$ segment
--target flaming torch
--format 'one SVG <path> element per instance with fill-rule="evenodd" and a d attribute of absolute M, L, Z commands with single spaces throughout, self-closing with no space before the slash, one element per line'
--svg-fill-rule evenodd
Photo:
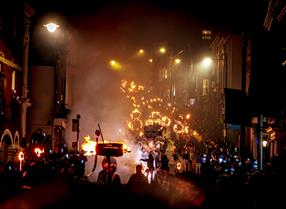
<path fill-rule="evenodd" d="M 24 159 L 24 154 L 25 153 L 21 152 L 18 154 L 18 158 L 20 162 L 19 170 L 22 171 L 22 162 Z"/>
<path fill-rule="evenodd" d="M 124 154 L 129 153 L 131 152 L 131 148 L 129 147 L 125 144 L 123 144 L 123 152 Z"/>
<path fill-rule="evenodd" d="M 39 157 L 40 157 L 43 152 L 44 154 L 44 147 L 41 151 L 41 149 L 37 147 L 37 148 L 34 149 L 34 151 L 38 158 Z"/>
<path fill-rule="evenodd" d="M 91 140 L 91 137 L 90 136 L 86 136 L 85 138 L 84 136 L 84 140 L 85 140 L 83 144 L 82 145 L 82 150 L 86 151 L 85 152 L 85 154 L 83 155 L 88 156 L 96 155 L 96 142 Z"/>

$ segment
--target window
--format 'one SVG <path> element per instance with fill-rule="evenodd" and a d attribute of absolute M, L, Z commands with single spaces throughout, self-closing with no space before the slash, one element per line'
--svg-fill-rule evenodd
<path fill-rule="evenodd" d="M 12 73 L 12 82 L 10 83 L 12 83 L 11 87 L 12 91 L 15 90 L 15 82 L 16 74 L 15 69 Z"/>
<path fill-rule="evenodd" d="M 216 92 L 217 90 L 217 86 L 215 81 L 211 81 L 211 87 L 213 92 Z"/>
<path fill-rule="evenodd" d="M 202 34 L 201 32 L 202 36 L 202 39 L 205 40 L 211 40 L 211 30 L 202 30 Z"/>
<path fill-rule="evenodd" d="M 164 71 L 164 79 L 167 79 L 168 77 L 168 70 L 166 68 Z"/>
<path fill-rule="evenodd" d="M 203 90 L 202 88 L 203 96 L 204 96 L 208 95 L 209 91 L 208 93 L 209 89 L 209 80 L 208 79 L 204 79 L 203 82 Z"/>

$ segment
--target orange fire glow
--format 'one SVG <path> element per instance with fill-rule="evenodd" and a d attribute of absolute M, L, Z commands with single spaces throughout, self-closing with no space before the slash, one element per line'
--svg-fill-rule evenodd
<path fill-rule="evenodd" d="M 37 147 L 37 148 L 34 149 L 34 151 L 38 158 L 39 157 L 40 157 L 43 152 L 44 154 L 44 149 L 41 150 L 41 149 Z"/>
<path fill-rule="evenodd" d="M 18 157 L 19 161 L 23 161 L 24 159 L 24 153 L 23 152 L 19 152 Z"/>
<path fill-rule="evenodd" d="M 84 136 L 84 140 L 85 140 L 83 144 L 82 145 L 82 150 L 86 151 L 85 152 L 85 154 L 83 155 L 87 156 L 91 156 L 96 154 L 96 142 L 91 140 L 90 136 L 86 136 L 85 138 Z"/>

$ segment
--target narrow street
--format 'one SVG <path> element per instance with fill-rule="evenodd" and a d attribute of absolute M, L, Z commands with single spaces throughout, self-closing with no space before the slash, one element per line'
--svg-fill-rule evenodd
<path fill-rule="evenodd" d="M 107 209 L 160 209 L 235 209 L 286 208 L 284 191 L 286 182 L 286 0 L 199 1 L 181 0 L 84 0 L 80 1 L 62 0 L 2 0 L 0 11 L 0 209 Z"/>
<path fill-rule="evenodd" d="M 148 185 L 144 188 L 134 191 L 129 190 L 125 184 L 117 187 L 99 187 L 92 183 L 85 181 L 75 181 L 71 184 L 57 181 L 43 183 L 36 186 L 31 189 L 21 192 L 5 201 L 0 205 L 0 209 L 21 209 L 55 209 L 59 208 L 63 209 L 68 208 L 96 208 L 99 206 L 104 206 L 107 208 L 202 208 L 205 199 L 204 192 L 199 186 L 189 179 L 171 176 L 169 182 L 164 185 L 160 186 L 153 184 Z"/>

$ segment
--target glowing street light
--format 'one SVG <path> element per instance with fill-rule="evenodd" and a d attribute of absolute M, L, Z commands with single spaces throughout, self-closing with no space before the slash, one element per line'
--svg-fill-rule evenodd
<path fill-rule="evenodd" d="M 203 59 L 202 64 L 204 67 L 209 67 L 212 63 L 213 62 L 211 58 L 207 57 Z"/>
<path fill-rule="evenodd" d="M 180 64 L 181 63 L 181 59 L 177 58 L 176 58 L 174 62 L 176 63 L 174 64 Z"/>
<path fill-rule="evenodd" d="M 115 66 L 116 65 L 116 61 L 115 60 L 111 60 L 110 63 L 111 66 Z"/>
<path fill-rule="evenodd" d="M 137 52 L 140 54 L 144 54 L 144 50 L 142 49 L 141 49 Z"/>
<path fill-rule="evenodd" d="M 161 54 L 162 54 L 166 53 L 166 48 L 162 47 L 159 49 L 159 50 Z"/>
<path fill-rule="evenodd" d="M 57 28 L 60 26 L 56 24 L 52 22 L 50 23 L 49 23 L 43 26 L 46 27 L 49 32 L 54 33 L 57 29 Z"/>
<path fill-rule="evenodd" d="M 267 147 L 267 140 L 263 140 L 262 143 L 262 144 L 264 148 Z"/>
<path fill-rule="evenodd" d="M 114 60 L 110 60 L 112 61 L 109 61 L 109 63 L 112 69 L 119 71 L 123 68 L 122 67 L 120 63 Z"/>

